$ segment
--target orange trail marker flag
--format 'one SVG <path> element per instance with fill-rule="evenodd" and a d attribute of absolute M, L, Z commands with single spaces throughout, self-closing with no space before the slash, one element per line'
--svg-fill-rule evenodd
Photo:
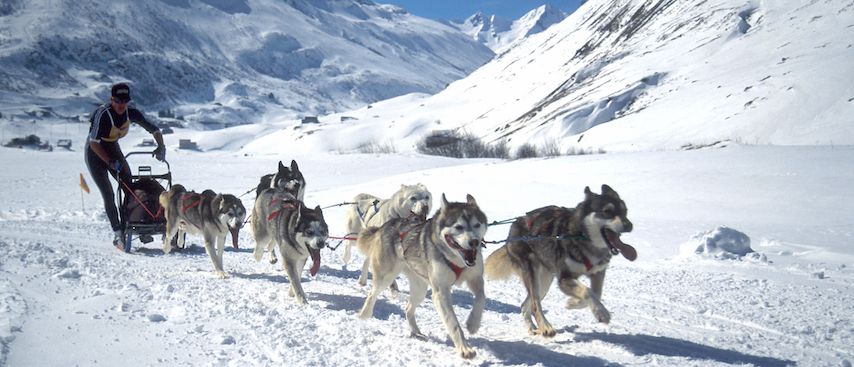
<path fill-rule="evenodd" d="M 87 194 L 91 192 L 90 191 L 88 187 L 82 174 L 81 172 L 80 175 L 80 182 L 79 186 L 81 187 L 81 209 L 85 214 L 85 210 L 83 197 L 83 193 L 84 189 Z"/>
<path fill-rule="evenodd" d="M 89 189 L 87 184 L 81 172 L 80 174 L 80 183 L 79 185 L 87 194 L 90 193 L 90 189 Z"/>

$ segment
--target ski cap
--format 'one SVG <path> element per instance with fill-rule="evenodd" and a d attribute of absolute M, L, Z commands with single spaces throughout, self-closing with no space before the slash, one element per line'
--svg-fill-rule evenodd
<path fill-rule="evenodd" d="M 122 83 L 121 83 L 114 85 L 112 88 L 112 96 L 115 97 L 128 100 L 130 99 L 129 92 L 129 88 L 126 84 Z"/>

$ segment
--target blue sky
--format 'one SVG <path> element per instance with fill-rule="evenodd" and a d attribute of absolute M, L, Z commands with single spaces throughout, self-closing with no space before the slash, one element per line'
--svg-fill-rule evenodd
<path fill-rule="evenodd" d="M 553 0 L 549 1 L 535 0 L 433 0 L 429 1 L 419 0 L 375 0 L 375 2 L 397 5 L 406 8 L 409 13 L 429 19 L 443 18 L 449 20 L 456 18 L 465 19 L 479 11 L 487 15 L 495 15 L 512 20 L 517 20 L 530 11 L 543 5 L 550 4 L 568 13 L 575 11 L 579 7 L 581 0 Z"/>

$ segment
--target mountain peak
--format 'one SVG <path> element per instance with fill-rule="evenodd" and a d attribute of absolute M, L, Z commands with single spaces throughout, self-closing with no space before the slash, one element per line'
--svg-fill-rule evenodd
<path fill-rule="evenodd" d="M 455 20 L 450 22 L 439 20 L 443 23 L 457 29 L 490 48 L 497 53 L 527 36 L 539 33 L 551 26 L 564 20 L 569 15 L 552 5 L 545 4 L 529 12 L 516 21 L 509 20 L 496 15 L 487 15 L 479 11 L 464 21 Z"/>

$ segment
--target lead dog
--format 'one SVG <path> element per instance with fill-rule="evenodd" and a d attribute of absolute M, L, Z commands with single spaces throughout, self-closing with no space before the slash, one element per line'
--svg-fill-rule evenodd
<path fill-rule="evenodd" d="M 183 186 L 178 184 L 171 187 L 169 191 L 162 192 L 158 200 L 165 211 L 167 227 L 164 237 L 163 252 L 168 253 L 172 250 L 172 246 L 165 239 L 171 239 L 178 233 L 178 246 L 183 249 L 184 243 L 183 233 L 202 235 L 204 239 L 204 247 L 211 260 L 217 276 L 224 279 L 230 277 L 223 269 L 223 263 L 224 241 L 227 234 L 231 232 L 233 248 L 238 249 L 238 234 L 244 223 L 246 212 L 242 203 L 235 195 L 225 194 L 217 194 L 210 190 L 206 190 L 200 194 L 193 192 L 187 192 Z"/>
<path fill-rule="evenodd" d="M 388 199 L 382 199 L 366 193 L 357 195 L 345 215 L 345 226 L 348 234 L 357 234 L 366 227 L 379 227 L 391 219 L 412 217 L 424 222 L 432 207 L 432 195 L 423 184 L 419 183 L 414 185 L 401 185 L 400 189 Z M 358 282 L 359 286 L 365 286 L 367 282 L 367 273 L 370 266 L 370 259 L 366 256 Z M 345 240 L 345 247 L 342 259 L 345 264 L 349 262 L 351 255 L 351 246 L 356 242 L 352 240 Z M 391 289 L 393 296 L 399 292 L 396 282 L 391 284 Z"/>
<path fill-rule="evenodd" d="M 494 251 L 486 261 L 485 272 L 490 279 L 505 279 L 514 274 L 518 275 L 528 292 L 528 296 L 522 304 L 521 312 L 530 335 L 540 334 L 552 338 L 557 332 L 544 317 L 541 301 L 548 291 L 553 279 L 557 276 L 559 289 L 569 297 L 566 307 L 570 309 L 589 307 L 597 321 L 604 323 L 610 323 L 610 313 L 601 302 L 605 273 L 613 254 L 623 253 L 626 258 L 633 261 L 637 255 L 633 247 L 620 242 L 620 233 L 632 231 L 632 224 L 627 218 L 627 208 L 617 193 L 606 185 L 602 185 L 602 195 L 598 195 L 585 188 L 585 199 L 574 208 L 551 206 L 534 210 L 519 218 L 511 225 L 506 245 Z M 582 275 L 589 277 L 591 285 L 590 289 L 577 280 Z M 539 328 L 530 320 L 533 313 Z"/>
<path fill-rule="evenodd" d="M 426 339 L 416 324 L 415 309 L 425 298 L 429 285 L 432 289 L 432 298 L 438 313 L 453 341 L 459 354 L 464 358 L 473 358 L 476 354 L 466 340 L 453 309 L 451 294 L 452 286 L 465 282 L 474 295 L 472 310 L 466 323 L 466 327 L 470 333 L 476 333 L 480 327 L 485 301 L 483 273 L 483 258 L 480 249 L 487 227 L 487 220 L 472 196 L 468 194 L 466 203 L 448 203 L 443 194 L 441 209 L 429 220 L 425 222 L 403 218 L 392 219 L 380 227 L 369 227 L 360 233 L 357 242 L 358 248 L 369 257 L 374 279 L 373 286 L 358 316 L 362 320 L 370 318 L 378 295 L 393 282 L 400 271 L 406 275 L 410 283 L 410 298 L 406 308 L 406 318 L 413 336 Z"/>
<path fill-rule="evenodd" d="M 261 261 L 265 247 L 271 254 L 271 263 L 275 263 L 274 246 L 277 246 L 283 259 L 283 265 L 290 282 L 289 291 L 289 296 L 294 297 L 299 305 L 304 306 L 308 304 L 305 294 L 301 286 L 300 275 L 308 258 L 312 258 L 312 265 L 310 269 L 311 276 L 315 276 L 319 269 L 321 259 L 320 250 L 325 247 L 328 234 L 328 228 L 319 205 L 313 210 L 306 207 L 303 202 L 284 190 L 276 189 L 264 189 L 256 199 L 251 220 L 251 227 L 256 244 L 253 255 L 256 261 Z"/>

